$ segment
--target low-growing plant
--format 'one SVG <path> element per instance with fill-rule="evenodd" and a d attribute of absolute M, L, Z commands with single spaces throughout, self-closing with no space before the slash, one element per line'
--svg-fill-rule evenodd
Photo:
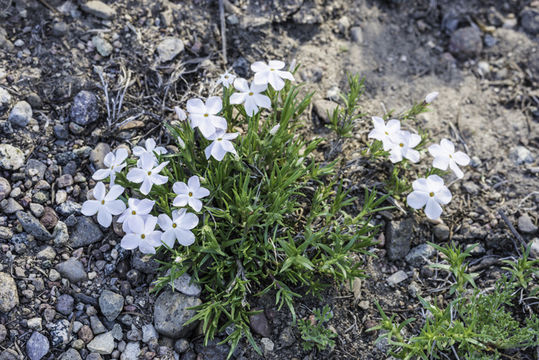
<path fill-rule="evenodd" d="M 230 356 L 243 336 L 259 351 L 249 327 L 250 297 L 272 292 L 279 309 L 286 305 L 295 321 L 294 300 L 309 292 L 316 293 L 327 285 L 322 279 L 345 281 L 364 275 L 360 262 L 352 255 L 365 252 L 378 228 L 369 222 L 373 213 L 389 208 L 382 206 L 385 198 L 367 191 L 361 209 L 351 207 L 355 200 L 342 185 L 336 175 L 336 162 L 320 163 L 315 160 L 314 153 L 321 139 L 307 140 L 298 135 L 300 117 L 308 107 L 313 93 L 300 98 L 300 85 L 292 85 L 295 69 L 285 70 L 282 61 L 255 62 L 251 67 L 255 74 L 252 83 L 226 72 L 218 81 L 224 86 L 222 96 L 187 100 L 186 111 L 176 106 L 179 125 L 165 124 L 178 149 L 159 148 L 153 138 L 131 150 L 136 159 L 130 159 L 126 148 L 119 148 L 105 157 L 105 168 L 94 172 L 93 179 L 99 181 L 93 191 L 93 198 L 83 204 L 82 213 L 88 216 L 96 215 L 101 226 L 109 227 L 115 214 L 126 233 L 121 242 L 122 247 L 156 255 L 164 270 L 171 270 L 156 282 L 155 290 L 160 290 L 186 272 L 201 287 L 203 304 L 194 308 L 197 314 L 188 322 L 201 321 L 206 343 L 217 334 L 225 334 L 224 342 L 231 344 Z M 356 115 L 354 102 L 363 87 L 357 76 L 350 79 L 351 95 L 345 96 L 347 105 L 337 117 L 345 119 L 344 128 Z M 109 192 L 101 180 L 110 181 Z"/>
<path fill-rule="evenodd" d="M 393 314 L 390 318 L 377 303 L 382 319 L 380 324 L 367 331 L 379 330 L 380 334 L 377 341 L 387 340 L 392 355 L 400 359 L 439 359 L 453 357 L 459 359 L 498 359 L 503 355 L 503 351 L 509 349 L 524 349 L 539 345 L 539 317 L 534 313 L 525 314 L 524 319 L 519 319 L 515 311 L 519 304 L 518 293 L 521 285 L 514 273 L 511 279 L 504 275 L 490 292 L 476 290 L 470 294 L 466 292 L 466 285 L 470 284 L 475 287 L 472 274 L 467 273 L 467 266 L 464 261 L 469 255 L 470 247 L 464 252 L 453 244 L 442 247 L 436 246 L 446 257 L 448 264 L 436 264 L 436 268 L 442 269 L 454 275 L 455 281 L 451 289 L 455 297 L 447 306 L 432 303 L 419 297 L 425 313 L 425 318 L 418 335 L 404 336 L 404 329 L 417 319 L 411 318 L 399 323 Z M 526 272 L 524 283 L 529 284 L 534 276 L 532 272 Z M 512 263 L 511 269 L 515 267 L 517 263 Z"/>
<path fill-rule="evenodd" d="M 330 321 L 333 317 L 333 313 L 328 305 L 325 305 L 322 309 L 314 308 L 313 316 L 305 319 L 299 319 L 298 323 L 298 327 L 300 331 L 303 342 L 302 343 L 304 350 L 310 351 L 315 347 L 320 351 L 321 351 L 327 348 L 331 348 L 335 346 L 335 342 L 333 339 L 338 335 L 330 329 L 326 328 L 326 323 Z"/>

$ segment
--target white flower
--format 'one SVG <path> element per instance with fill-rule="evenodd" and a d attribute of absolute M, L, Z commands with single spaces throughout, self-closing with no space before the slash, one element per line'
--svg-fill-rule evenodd
<path fill-rule="evenodd" d="M 459 151 L 455 152 L 455 148 L 453 143 L 450 140 L 444 139 L 439 144 L 435 144 L 431 145 L 428 149 L 430 153 L 434 158 L 433 163 L 433 167 L 443 170 L 445 170 L 449 167 L 455 174 L 458 178 L 462 178 L 464 175 L 458 165 L 465 166 L 470 163 L 470 159 L 468 155 L 463 152 Z"/>
<path fill-rule="evenodd" d="M 128 201 L 128 207 L 122 214 L 118 219 L 118 223 L 123 223 L 122 228 L 127 233 L 132 226 L 132 224 L 137 221 L 144 221 L 145 216 L 149 214 L 152 210 L 155 203 L 156 202 L 148 199 L 142 199 L 130 198 Z"/>
<path fill-rule="evenodd" d="M 412 184 L 414 191 L 407 196 L 407 202 L 409 206 L 415 209 L 419 209 L 425 206 L 425 213 L 428 218 L 434 220 L 438 219 L 442 212 L 441 204 L 446 204 L 451 201 L 452 195 L 446 186 L 444 186 L 444 182 L 442 178 L 437 175 L 430 175 L 427 179 L 421 178 L 413 182 Z"/>
<path fill-rule="evenodd" d="M 180 121 L 185 121 L 187 117 L 187 116 L 184 110 L 177 106 L 175 106 L 174 109 Z"/>
<path fill-rule="evenodd" d="M 256 62 L 251 65 L 251 69 L 255 74 L 254 79 L 254 83 L 258 85 L 267 84 L 271 84 L 274 89 L 278 91 L 284 87 L 285 83 L 283 79 L 294 81 L 293 75 L 288 71 L 284 71 L 280 70 L 285 67 L 285 63 L 281 61 L 272 60 L 267 63 L 260 61 Z"/>
<path fill-rule="evenodd" d="M 159 215 L 158 219 L 158 223 L 162 230 L 164 231 L 161 237 L 161 241 L 169 247 L 172 248 L 176 240 L 183 246 L 189 246 L 193 244 L 195 240 L 194 234 L 190 230 L 194 228 L 198 224 L 199 220 L 195 214 L 187 213 L 185 209 L 181 209 L 172 211 L 172 220 L 168 215 L 164 214 Z"/>
<path fill-rule="evenodd" d="M 93 196 L 96 200 L 88 200 L 83 203 L 81 213 L 86 216 L 94 216 L 97 212 L 97 219 L 99 224 L 104 227 L 109 227 L 112 221 L 112 216 L 121 214 L 126 208 L 125 203 L 121 200 L 116 199 L 124 192 L 124 188 L 119 185 L 112 185 L 108 193 L 107 194 L 105 186 L 102 182 L 98 182 L 93 190 Z"/>
<path fill-rule="evenodd" d="M 216 160 L 221 161 L 224 157 L 227 152 L 237 155 L 236 151 L 231 141 L 237 137 L 240 133 L 226 133 L 223 131 L 219 131 L 214 134 L 210 137 L 207 138 L 214 141 L 205 149 L 205 155 L 208 160 L 212 155 Z"/>
<path fill-rule="evenodd" d="M 166 154 L 167 150 L 163 147 L 156 147 L 156 143 L 154 139 L 150 138 L 145 141 L 145 146 L 146 147 L 136 146 L 132 149 L 134 155 L 140 158 L 143 153 L 148 153 L 155 157 L 155 153 L 160 154 Z"/>
<path fill-rule="evenodd" d="M 226 72 L 222 74 L 217 82 L 217 84 L 221 84 L 226 88 L 233 84 L 233 83 L 236 78 L 236 76 L 232 74 L 227 71 L 224 71 Z"/>
<path fill-rule="evenodd" d="M 199 212 L 202 207 L 202 203 L 200 199 L 205 197 L 210 194 L 209 190 L 200 186 L 200 181 L 198 176 L 193 176 L 188 179 L 188 183 L 186 184 L 183 182 L 178 182 L 174 183 L 173 187 L 173 191 L 177 194 L 173 202 L 173 206 L 181 207 L 187 205 L 187 204 L 196 211 Z"/>
<path fill-rule="evenodd" d="M 243 104 L 247 115 L 252 117 L 259 111 L 259 106 L 267 109 L 271 109 L 271 99 L 265 95 L 259 94 L 267 89 L 267 84 L 258 85 L 253 82 L 250 87 L 246 80 L 242 78 L 239 78 L 234 81 L 234 87 L 239 91 L 231 95 L 230 100 L 230 104 Z"/>
<path fill-rule="evenodd" d="M 280 128 L 280 124 L 278 124 L 271 128 L 269 132 L 271 135 L 275 135 L 279 129 Z"/>
<path fill-rule="evenodd" d="M 418 151 L 413 149 L 415 147 L 421 142 L 421 138 L 419 135 L 411 133 L 407 131 L 400 131 L 398 134 L 393 136 L 392 141 L 392 145 L 390 151 L 390 156 L 389 158 L 392 163 L 394 163 L 402 161 L 403 157 L 409 160 L 414 163 L 418 162 L 420 159 L 420 155 Z"/>
<path fill-rule="evenodd" d="M 110 183 L 113 184 L 115 179 L 116 173 L 121 171 L 126 165 L 125 161 L 128 155 L 127 149 L 123 148 L 118 148 L 115 153 L 109 152 L 104 158 L 104 164 L 107 168 L 98 170 L 93 174 L 92 178 L 95 180 L 102 180 L 110 176 Z"/>
<path fill-rule="evenodd" d="M 133 227 L 129 228 L 130 232 L 123 237 L 121 241 L 121 245 L 124 249 L 131 250 L 138 247 L 141 252 L 147 254 L 155 254 L 155 248 L 161 246 L 161 240 L 162 232 L 154 229 L 157 223 L 157 218 L 154 216 L 147 216 L 144 221 L 137 221 L 133 223 Z"/>
<path fill-rule="evenodd" d="M 426 95 L 424 102 L 427 104 L 429 104 L 437 98 L 439 94 L 438 92 L 432 92 Z"/>
<path fill-rule="evenodd" d="M 162 163 L 156 166 L 155 157 L 148 153 L 143 153 L 137 163 L 138 168 L 132 168 L 127 175 L 127 180 L 136 183 L 141 183 L 140 192 L 145 195 L 149 193 L 153 185 L 160 185 L 164 184 L 168 181 L 168 177 L 158 174 L 168 163 L 168 161 Z"/>
<path fill-rule="evenodd" d="M 203 136 L 207 138 L 216 132 L 217 129 L 221 129 L 226 130 L 227 126 L 226 120 L 222 117 L 216 115 L 222 110 L 222 100 L 218 97 L 209 97 L 205 104 L 200 98 L 191 99 L 187 101 L 187 109 L 191 123 L 192 128 L 199 128 Z"/>
<path fill-rule="evenodd" d="M 368 138 L 373 138 L 382 142 L 383 144 L 383 148 L 386 152 L 391 149 L 394 136 L 399 134 L 400 130 L 400 121 L 395 119 L 389 120 L 386 124 L 382 118 L 374 116 L 376 117 L 372 117 L 374 128 L 368 135 Z"/>

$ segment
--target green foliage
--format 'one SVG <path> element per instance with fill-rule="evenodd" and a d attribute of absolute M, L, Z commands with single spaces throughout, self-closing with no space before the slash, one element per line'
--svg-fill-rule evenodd
<path fill-rule="evenodd" d="M 426 317 L 418 335 L 407 338 L 403 335 L 405 327 L 416 319 L 410 318 L 399 324 L 395 315 L 388 317 L 377 303 L 382 319 L 379 325 L 368 330 L 380 330 L 378 341 L 386 339 L 391 348 L 390 354 L 400 359 L 442 359 L 451 357 L 463 359 L 499 359 L 504 349 L 525 349 L 539 345 L 539 317 L 533 312 L 521 320 L 511 311 L 519 306 L 518 293 L 523 290 L 515 275 L 510 279 L 504 276 L 496 284 L 493 291 L 487 293 L 476 289 L 471 295 L 464 291 L 467 283 L 475 287 L 474 276 L 468 273 L 465 261 L 473 246 L 464 251 L 452 244 L 442 247 L 432 244 L 445 256 L 448 264 L 436 264 L 435 267 L 449 272 L 456 278 L 450 292 L 456 297 L 445 307 L 431 303 L 425 299 L 419 298 L 426 313 Z M 530 284 L 533 276 L 531 272 L 524 272 L 524 284 Z M 517 267 L 516 262 L 511 262 L 511 269 Z"/>
<path fill-rule="evenodd" d="M 333 339 L 338 335 L 333 331 L 324 327 L 324 324 L 330 321 L 334 317 L 328 305 L 326 305 L 321 309 L 316 309 L 313 311 L 314 315 L 314 322 L 309 319 L 299 319 L 298 323 L 298 327 L 301 333 L 301 337 L 303 341 L 302 345 L 304 349 L 310 351 L 315 347 L 320 351 L 329 347 L 331 348 L 335 346 L 335 342 Z"/>
<path fill-rule="evenodd" d="M 526 290 L 532 284 L 531 280 L 533 279 L 534 274 L 539 274 L 539 259 L 533 260 L 529 259 L 530 246 L 522 249 L 523 253 L 521 257 L 515 261 L 506 260 L 502 261 L 509 266 L 502 268 L 511 272 L 513 280 L 518 282 L 519 286 Z"/>
<path fill-rule="evenodd" d="M 306 141 L 296 133 L 301 124 L 298 120 L 310 103 L 312 94 L 299 98 L 300 87 L 288 85 L 278 93 L 269 87 L 266 93 L 271 98 L 273 110 L 267 115 L 247 116 L 243 107 L 230 105 L 230 91 L 224 91 L 222 116 L 226 118 L 230 128 L 243 134 L 235 142 L 238 157 L 228 155 L 221 161 L 207 160 L 203 151 L 210 142 L 195 133 L 185 121 L 178 127 L 166 125 L 182 150 L 175 154 L 161 156 L 162 160 L 170 160 L 168 175 L 171 182 L 182 181 L 192 175 L 198 175 L 211 194 L 205 205 L 200 225 L 193 230 L 197 240 L 192 246 L 165 250 L 163 268 L 172 270 L 170 274 L 159 279 L 155 290 L 161 289 L 182 274 L 188 272 L 203 289 L 203 304 L 195 308 L 197 312 L 190 322 L 201 321 L 206 342 L 226 329 L 228 335 L 224 341 L 232 345 L 230 355 L 244 336 L 259 351 L 249 328 L 250 306 L 248 296 L 273 293 L 279 309 L 286 305 L 295 320 L 294 299 L 301 296 L 293 289 L 305 285 L 314 294 L 327 285 L 320 280 L 327 277 L 342 281 L 364 276 L 360 263 L 352 257 L 352 253 L 365 253 L 378 229 L 370 224 L 372 213 L 385 209 L 381 205 L 386 197 L 377 197 L 375 193 L 366 192 L 364 206 L 354 216 L 347 213 L 355 200 L 341 185 L 336 177 L 335 163 L 320 164 L 315 161 L 313 154 L 321 140 Z M 355 77 L 350 79 L 352 93 L 344 97 L 347 104 L 343 129 L 356 117 L 356 107 L 350 103 L 359 97 L 363 84 Z M 170 214 L 169 202 L 174 194 L 164 191 L 156 200 L 161 211 Z"/>
<path fill-rule="evenodd" d="M 350 89 L 347 94 L 339 94 L 344 104 L 344 107 L 337 106 L 329 116 L 330 118 L 330 122 L 327 127 L 336 132 L 341 137 L 350 137 L 356 120 L 365 115 L 361 113 L 360 114 L 358 102 L 360 97 L 364 91 L 364 77 L 360 80 L 359 75 L 348 75 L 348 84 Z"/>

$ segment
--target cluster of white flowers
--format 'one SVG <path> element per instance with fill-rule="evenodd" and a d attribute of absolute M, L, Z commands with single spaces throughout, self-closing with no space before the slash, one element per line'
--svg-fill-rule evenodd
<path fill-rule="evenodd" d="M 195 236 L 191 230 L 198 225 L 199 220 L 196 214 L 187 212 L 186 205 L 196 212 L 201 212 L 203 205 L 201 199 L 209 196 L 211 191 L 201 186 L 199 176 L 191 176 L 187 182 L 175 182 L 172 186 L 172 190 L 176 195 L 171 204 L 175 209 L 171 213 L 171 217 L 166 214 L 152 215 L 156 202 L 146 198 L 129 197 L 127 204 L 119 198 L 125 191 L 124 187 L 114 183 L 118 174 L 127 168 L 126 180 L 139 185 L 138 192 L 147 197 L 154 185 L 163 185 L 169 182 L 168 176 L 161 174 L 170 161 L 160 161 L 159 156 L 167 153 L 166 148 L 157 146 L 155 140 L 147 139 L 143 146 L 135 146 L 132 150 L 133 155 L 137 157 L 136 166 L 130 168 L 127 161 L 129 154 L 126 148 L 121 147 L 105 156 L 104 161 L 105 168 L 97 170 L 92 177 L 97 183 L 93 190 L 93 199 L 84 201 L 81 212 L 87 216 L 97 215 L 97 222 L 104 227 L 110 227 L 114 216 L 119 216 L 116 221 L 122 224 L 122 229 L 125 233 L 121 241 L 121 246 L 126 249 L 138 249 L 144 253 L 155 253 L 156 248 L 164 244 L 170 248 L 174 247 L 176 241 L 183 246 L 191 246 L 195 241 Z M 276 92 L 283 88 L 286 80 L 294 80 L 292 73 L 282 70 L 285 65 L 283 61 L 269 61 L 269 63 L 255 62 L 251 67 L 254 73 L 254 81 L 250 84 L 244 79 L 227 72 L 222 75 L 218 81 L 227 89 L 233 85 L 236 91 L 230 95 L 230 104 L 243 105 L 246 115 L 252 117 L 259 112 L 260 108 L 271 109 L 272 105 L 269 97 L 263 94 L 270 84 Z M 226 153 L 237 154 L 232 142 L 240 133 L 227 133 L 228 123 L 221 114 L 223 105 L 220 97 L 214 96 L 204 100 L 197 98 L 188 100 L 186 106 L 187 113 L 177 106 L 174 109 L 181 122 L 189 119 L 189 124 L 193 129 L 198 128 L 203 137 L 212 142 L 205 149 L 206 159 L 212 157 L 218 161 L 222 161 Z M 278 124 L 269 131 L 273 136 L 279 130 Z M 108 192 L 102 180 L 108 179 L 110 184 Z M 185 143 L 179 138 L 181 148 L 185 148 Z"/>
<path fill-rule="evenodd" d="M 367 137 L 381 141 L 383 149 L 390 153 L 389 158 L 392 163 L 396 163 L 406 159 L 413 163 L 420 162 L 420 152 L 414 149 L 421 143 L 421 136 L 401 129 L 401 124 L 399 120 L 392 119 L 385 122 L 381 117 L 372 117 L 374 128 Z M 412 185 L 414 191 L 407 196 L 407 204 L 416 210 L 425 207 L 425 214 L 429 219 L 436 220 L 441 216 L 442 210 L 441 206 L 450 202 L 452 197 L 451 193 L 445 185 L 443 179 L 437 175 L 430 175 L 429 177 L 415 180 Z M 439 143 L 429 146 L 428 151 L 434 158 L 432 167 L 443 170 L 451 169 L 458 178 L 465 176 L 459 166 L 467 166 L 470 162 L 469 156 L 460 151 L 455 152 L 455 146 L 450 140 L 444 139 Z M 424 104 L 429 104 L 439 95 L 436 91 L 425 96 Z"/>

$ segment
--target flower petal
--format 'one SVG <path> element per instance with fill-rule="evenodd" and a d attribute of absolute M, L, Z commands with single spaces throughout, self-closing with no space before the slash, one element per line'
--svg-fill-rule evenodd
<path fill-rule="evenodd" d="M 207 138 L 213 134 L 215 133 L 215 126 L 209 121 L 202 121 L 204 122 L 200 122 L 198 127 L 200 131 L 205 138 Z"/>
<path fill-rule="evenodd" d="M 112 221 L 112 216 L 110 212 L 105 207 L 101 207 L 97 213 L 97 217 L 98 223 L 102 226 L 106 228 L 109 227 Z"/>
<path fill-rule="evenodd" d="M 124 192 L 125 188 L 119 185 L 114 185 L 112 186 L 111 186 L 109 191 L 105 197 L 105 201 L 111 201 L 116 199 Z"/>
<path fill-rule="evenodd" d="M 115 156 L 113 152 L 110 152 L 106 154 L 103 160 L 103 164 L 107 167 L 111 167 L 114 163 L 115 159 Z"/>
<path fill-rule="evenodd" d="M 394 134 L 399 132 L 400 130 L 400 126 L 401 124 L 399 120 L 392 119 L 387 122 L 386 128 L 390 134 Z"/>
<path fill-rule="evenodd" d="M 406 152 L 405 157 L 409 160 L 414 163 L 417 163 L 420 159 L 420 155 L 418 151 L 417 150 L 409 149 Z"/>
<path fill-rule="evenodd" d="M 421 178 L 416 180 L 412 183 L 412 186 L 415 191 L 419 191 L 427 193 L 431 192 L 430 191 L 427 182 L 425 178 Z"/>
<path fill-rule="evenodd" d="M 259 72 L 255 73 L 253 82 L 258 85 L 267 84 L 268 84 L 270 77 L 270 73 L 267 71 L 262 71 L 264 72 Z"/>
<path fill-rule="evenodd" d="M 206 159 L 209 159 L 212 153 L 214 145 L 214 143 L 212 143 L 205 148 L 205 153 Z"/>
<path fill-rule="evenodd" d="M 87 200 L 82 204 L 81 213 L 86 216 L 92 216 L 96 214 L 99 208 L 100 202 L 101 201 L 95 200 Z"/>
<path fill-rule="evenodd" d="M 142 216 L 130 216 L 126 222 L 123 224 L 126 224 L 129 230 L 134 233 L 141 234 L 144 232 L 144 220 Z"/>
<path fill-rule="evenodd" d="M 242 93 L 248 93 L 250 90 L 247 80 L 243 78 L 237 78 L 236 80 L 235 78 L 234 85 L 235 89 Z"/>
<path fill-rule="evenodd" d="M 147 176 L 143 181 L 141 186 L 139 190 L 142 194 L 146 195 L 150 192 L 153 185 L 151 181 Z"/>
<path fill-rule="evenodd" d="M 271 101 L 269 97 L 264 95 L 258 94 L 254 94 L 253 97 L 255 101 L 255 103 L 259 106 L 267 109 L 271 109 Z"/>
<path fill-rule="evenodd" d="M 121 200 L 113 200 L 105 203 L 105 208 L 113 215 L 119 215 L 124 212 L 126 208 L 125 203 Z"/>
<path fill-rule="evenodd" d="M 242 104 L 245 100 L 247 96 L 247 93 L 243 92 L 241 93 L 233 93 L 230 97 L 230 104 Z"/>
<path fill-rule="evenodd" d="M 173 189 L 174 193 L 179 194 L 187 194 L 189 191 L 189 187 L 183 182 L 175 182 L 173 185 Z"/>
<path fill-rule="evenodd" d="M 168 215 L 164 214 L 160 214 L 158 217 L 158 224 L 161 229 L 165 231 L 172 229 L 172 221 Z"/>
<path fill-rule="evenodd" d="M 447 156 L 446 152 L 443 149 L 439 144 L 434 144 L 428 147 L 429 154 L 430 153 L 434 158 L 441 156 Z"/>
<path fill-rule="evenodd" d="M 155 206 L 155 201 L 154 201 L 147 199 L 143 199 L 138 202 L 136 207 L 137 211 L 138 214 L 143 215 L 148 214 L 152 211 L 154 204 Z"/>
<path fill-rule="evenodd" d="M 210 195 L 210 193 L 208 189 L 201 187 L 195 191 L 194 192 L 194 197 L 199 198 L 203 198 L 209 195 Z"/>
<path fill-rule="evenodd" d="M 192 245 L 195 241 L 195 237 L 193 233 L 190 231 L 183 230 L 179 229 L 176 229 L 175 232 L 179 243 L 184 246 L 188 246 Z"/>
<path fill-rule="evenodd" d="M 128 155 L 128 150 L 123 147 L 117 149 L 115 155 L 116 153 L 115 160 L 115 165 L 118 165 L 122 163 L 127 159 Z"/>
<path fill-rule="evenodd" d="M 199 212 L 200 211 L 202 207 L 202 203 L 200 200 L 192 198 L 189 198 L 188 202 L 190 207 L 192 208 L 197 212 Z"/>
<path fill-rule="evenodd" d="M 463 171 L 462 171 L 454 160 L 450 160 L 449 162 L 449 166 L 450 168 L 454 173 L 457 178 L 461 179 L 465 176 L 464 175 Z"/>
<path fill-rule="evenodd" d="M 277 60 L 271 60 L 268 62 L 268 66 L 273 69 L 278 70 L 279 70 L 285 67 L 285 63 L 283 61 Z"/>
<path fill-rule="evenodd" d="M 435 157 L 433 161 L 433 167 L 443 170 L 446 170 L 449 164 L 449 157 L 446 155 L 440 155 L 442 156 Z"/>
<path fill-rule="evenodd" d="M 440 143 L 441 146 L 447 153 L 452 154 L 453 154 L 455 149 L 454 145 L 450 140 L 446 139 L 442 139 Z"/>
<path fill-rule="evenodd" d="M 432 198 L 428 198 L 426 205 L 424 210 L 427 217 L 432 220 L 435 220 L 439 218 L 442 212 L 442 209 L 438 202 Z"/>
<path fill-rule="evenodd" d="M 144 225 L 144 233 L 148 234 L 155 230 L 155 228 L 157 224 L 158 218 L 154 216 L 150 215 L 148 217 L 147 215 Z"/>
<path fill-rule="evenodd" d="M 146 152 L 141 155 L 140 160 L 140 168 L 146 171 L 149 171 L 153 169 L 155 165 L 156 160 L 154 155 L 150 153 Z"/>
<path fill-rule="evenodd" d="M 295 81 L 295 80 L 291 72 L 285 71 L 277 71 L 278 76 L 284 79 L 290 80 L 291 81 Z"/>
<path fill-rule="evenodd" d="M 172 228 L 162 233 L 160 240 L 169 247 L 172 249 L 176 240 L 176 233 Z"/>
<path fill-rule="evenodd" d="M 220 97 L 216 96 L 212 96 L 207 99 L 206 104 L 206 108 L 208 112 L 209 113 L 214 115 L 219 113 L 221 111 L 222 107 L 222 101 Z"/>
<path fill-rule="evenodd" d="M 110 171 L 111 172 L 109 168 L 105 169 L 100 169 L 95 172 L 92 176 L 93 179 L 96 180 L 102 180 L 106 178 L 110 175 Z"/>
<path fill-rule="evenodd" d="M 268 81 L 276 91 L 280 91 L 284 87 L 285 83 L 278 75 L 274 73 L 270 73 L 268 77 Z"/>
<path fill-rule="evenodd" d="M 444 185 L 444 181 L 440 176 L 436 175 L 430 175 L 427 179 L 427 185 L 430 192 L 435 192 L 435 193 L 441 189 Z"/>
<path fill-rule="evenodd" d="M 188 186 L 190 191 L 195 191 L 200 188 L 200 181 L 198 176 L 194 175 L 195 176 L 191 176 L 188 180 Z"/>
<path fill-rule="evenodd" d="M 181 222 L 177 225 L 182 229 L 188 229 L 188 230 L 192 229 L 198 225 L 199 221 L 199 219 L 195 214 L 191 213 L 184 213 L 186 214 L 181 217 Z"/>
<path fill-rule="evenodd" d="M 453 154 L 453 158 L 457 164 L 461 165 L 462 166 L 467 166 L 470 162 L 470 157 L 466 154 L 464 152 L 458 151 Z"/>
<path fill-rule="evenodd" d="M 189 113 L 196 113 L 201 114 L 205 112 L 206 108 L 202 100 L 198 98 L 192 98 L 194 99 L 189 99 L 186 104 L 186 108 Z"/>
<path fill-rule="evenodd" d="M 427 193 L 420 191 L 412 191 L 407 197 L 407 205 L 415 209 L 419 209 L 422 208 L 426 204 L 429 197 Z"/>
<path fill-rule="evenodd" d="M 106 190 L 105 186 L 102 182 L 98 182 L 94 188 L 93 191 L 93 197 L 97 200 L 102 200 L 105 198 L 106 194 Z"/>
<path fill-rule="evenodd" d="M 447 204 L 451 201 L 452 197 L 452 195 L 448 188 L 445 186 L 444 186 L 434 195 L 435 200 L 442 204 Z"/>
<path fill-rule="evenodd" d="M 415 134 L 410 134 L 410 135 L 408 139 L 408 145 L 410 148 L 414 148 L 415 147 L 421 142 L 421 138 L 419 135 Z"/>
<path fill-rule="evenodd" d="M 268 70 L 268 65 L 265 63 L 261 61 L 258 61 L 251 64 L 251 70 L 256 73 L 261 72 Z"/>
<path fill-rule="evenodd" d="M 173 201 L 173 206 L 180 207 L 187 205 L 189 198 L 187 195 L 181 194 L 177 196 L 176 196 L 174 200 Z"/>
<path fill-rule="evenodd" d="M 120 246 L 121 245 L 124 249 L 131 250 L 136 249 L 139 245 L 140 236 L 135 235 L 137 234 L 129 233 L 131 234 L 127 234 L 122 238 Z"/>
<path fill-rule="evenodd" d="M 163 175 L 157 174 L 152 174 L 151 177 L 151 182 L 156 185 L 162 185 L 168 182 L 168 177 Z"/>
<path fill-rule="evenodd" d="M 252 96 L 248 96 L 245 100 L 244 106 L 245 108 L 246 114 L 251 117 L 255 115 L 258 111 L 258 107 L 253 97 Z"/>
<path fill-rule="evenodd" d="M 133 168 L 131 169 L 130 169 L 126 177 L 130 182 L 139 183 L 140 183 L 145 179 L 147 172 L 139 168 Z"/>

